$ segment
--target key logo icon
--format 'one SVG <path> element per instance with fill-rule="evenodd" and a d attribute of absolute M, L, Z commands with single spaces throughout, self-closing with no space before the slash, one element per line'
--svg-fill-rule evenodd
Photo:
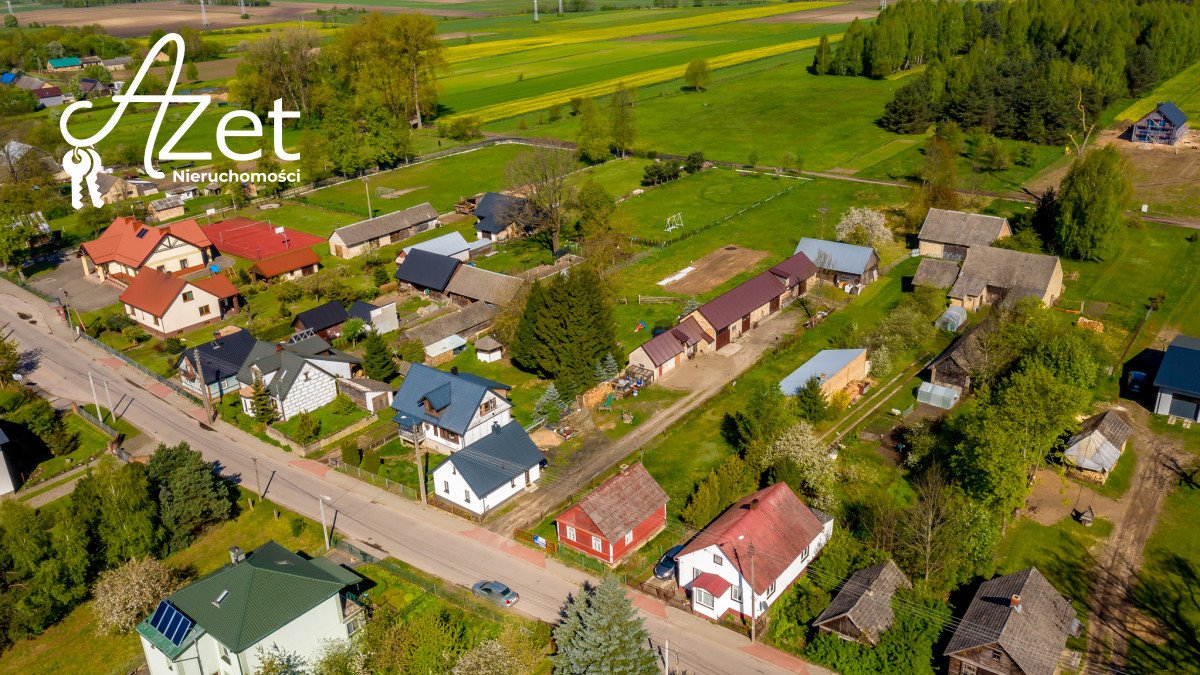
<path fill-rule="evenodd" d="M 83 191 L 86 186 L 92 206 L 99 209 L 103 204 L 98 184 L 97 177 L 102 168 L 102 161 L 98 153 L 92 148 L 74 147 L 64 155 L 62 162 L 63 169 L 71 179 L 72 187 L 72 206 L 76 209 L 83 208 Z"/>

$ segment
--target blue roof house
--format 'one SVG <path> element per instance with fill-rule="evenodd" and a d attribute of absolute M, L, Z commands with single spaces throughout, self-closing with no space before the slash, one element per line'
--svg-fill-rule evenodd
<path fill-rule="evenodd" d="M 1155 413 L 1176 417 L 1192 421 L 1200 421 L 1200 338 L 1182 335 L 1178 335 L 1172 341 L 1166 351 L 1153 383 L 1156 390 Z"/>
<path fill-rule="evenodd" d="M 390 405 L 396 412 L 394 419 L 405 436 L 411 438 L 414 434 L 440 453 L 459 451 L 490 433 L 492 424 L 507 425 L 511 420 L 511 404 L 508 398 L 509 386 L 453 368 L 447 372 L 421 364 L 413 364 Z"/>
<path fill-rule="evenodd" d="M 522 491 L 531 488 L 538 480 L 546 459 L 517 421 L 510 421 L 504 424 L 494 421 L 484 426 L 486 433 L 462 449 L 453 453 L 432 470 L 436 497 L 481 516 Z"/>
<path fill-rule="evenodd" d="M 815 264 L 822 275 L 840 286 L 845 285 L 865 286 L 878 279 L 879 257 L 874 248 L 832 241 L 809 238 L 802 238 L 795 249 L 795 253 L 803 253 Z"/>

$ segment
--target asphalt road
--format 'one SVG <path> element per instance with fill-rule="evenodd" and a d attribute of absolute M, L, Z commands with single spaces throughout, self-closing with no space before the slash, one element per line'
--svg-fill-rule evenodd
<path fill-rule="evenodd" d="M 96 380 L 103 406 L 102 382 L 107 382 L 117 413 L 163 443 L 187 442 L 217 464 L 225 476 L 287 508 L 320 521 L 322 499 L 326 517 L 339 534 L 366 549 L 394 557 L 454 583 L 468 587 L 479 579 L 502 579 L 521 594 L 520 611 L 543 620 L 556 621 L 565 600 L 593 577 L 436 509 L 424 507 L 273 447 L 223 422 L 202 426 L 197 408 L 172 394 L 160 399 L 151 380 L 86 342 L 72 340 L 69 330 L 41 300 L 5 280 L 0 280 L 0 324 L 5 324 L 4 335 L 16 339 L 30 358 L 29 380 L 54 395 L 79 401 L 91 401 L 88 373 Z M 764 647 L 699 618 L 634 593 L 657 651 L 669 640 L 672 672 L 727 674 L 825 671 Z"/>

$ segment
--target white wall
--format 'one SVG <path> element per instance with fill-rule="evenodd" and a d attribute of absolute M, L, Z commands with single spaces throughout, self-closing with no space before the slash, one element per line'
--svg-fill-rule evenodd
<path fill-rule="evenodd" d="M 371 325 L 375 331 L 382 334 L 392 332 L 399 330 L 398 316 L 394 301 L 371 311 Z"/>
<path fill-rule="evenodd" d="M 7 452 L 4 451 L 2 446 L 0 446 L 0 495 L 4 495 L 12 493 L 16 490 L 15 482 L 13 478 L 12 466 Z"/>
<path fill-rule="evenodd" d="M 204 252 L 195 246 L 173 236 L 169 235 L 163 238 L 143 263 L 142 267 L 156 269 L 161 266 L 169 273 L 176 272 L 183 268 L 180 263 L 186 263 L 185 267 L 194 267 L 207 263 L 207 257 Z"/>
<path fill-rule="evenodd" d="M 480 408 L 489 401 L 495 401 L 496 405 L 495 409 L 484 415 L 480 414 L 477 409 L 466 433 L 460 436 L 460 440 L 456 443 L 438 436 L 434 426 L 427 422 L 422 423 L 425 440 L 435 444 L 434 448 L 441 452 L 450 452 L 458 450 L 476 441 L 490 433 L 493 422 L 497 423 L 503 426 L 511 421 L 511 404 L 504 398 L 489 390 L 481 401 Z"/>
<path fill-rule="evenodd" d="M 433 471 L 434 486 L 437 496 L 473 513 L 481 515 L 488 510 L 498 506 L 526 488 L 524 475 L 516 477 L 514 482 L 507 483 L 489 494 L 481 497 L 473 492 L 450 462 L 444 462 Z M 529 484 L 536 483 L 540 477 L 541 466 L 537 465 L 529 470 Z M 470 494 L 468 503 L 466 493 Z"/>
<path fill-rule="evenodd" d="M 337 395 L 336 379 L 311 363 L 306 362 L 283 403 L 281 415 L 281 421 L 285 421 L 296 415 L 313 411 L 331 402 Z"/>

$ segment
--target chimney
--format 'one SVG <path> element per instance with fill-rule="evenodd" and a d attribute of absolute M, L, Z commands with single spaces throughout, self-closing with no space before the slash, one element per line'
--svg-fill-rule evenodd
<path fill-rule="evenodd" d="M 1022 612 L 1021 603 L 1021 596 L 1015 594 L 1010 597 L 1010 608 L 1014 611 L 1018 613 Z"/>
<path fill-rule="evenodd" d="M 453 376 L 458 376 L 459 372 L 457 366 L 452 366 L 450 372 Z"/>
<path fill-rule="evenodd" d="M 500 433 L 502 427 L 497 421 L 493 421 L 491 429 L 493 434 L 497 434 Z"/>
<path fill-rule="evenodd" d="M 748 506 L 750 510 L 757 510 L 759 506 L 759 499 L 755 498 L 750 502 Z"/>
<path fill-rule="evenodd" d="M 229 550 L 231 564 L 236 565 L 245 559 L 245 555 L 241 548 L 235 545 L 230 547 Z"/>
<path fill-rule="evenodd" d="M 621 464 L 620 467 L 620 474 L 623 475 L 627 475 L 629 467 L 629 465 L 627 464 Z"/>

